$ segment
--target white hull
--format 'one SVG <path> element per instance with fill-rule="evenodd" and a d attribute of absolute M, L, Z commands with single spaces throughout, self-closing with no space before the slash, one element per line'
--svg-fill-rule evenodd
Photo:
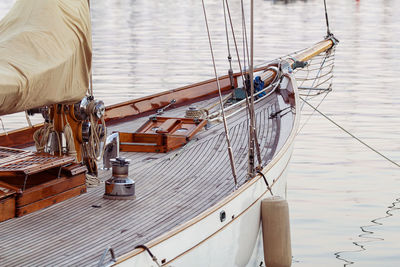
<path fill-rule="evenodd" d="M 252 266 L 254 261 L 258 266 L 263 259 L 262 245 L 258 244 L 261 240 L 260 208 L 261 200 L 270 195 L 262 178 L 259 178 L 250 182 L 248 187 L 235 193 L 232 198 L 222 202 L 213 211 L 209 211 L 190 222 L 161 238 L 166 239 L 150 248 L 151 252 L 156 256 L 159 261 L 166 259 L 167 266 Z M 269 170 L 266 176 L 269 181 L 276 180 L 272 188 L 274 195 L 285 197 L 287 165 L 292 151 L 292 145 L 283 156 L 281 160 Z M 142 252 L 119 262 L 117 266 L 157 266 L 146 251 Z M 226 214 L 226 221 L 220 222 L 220 214 L 224 210 Z"/>
<path fill-rule="evenodd" d="M 271 196 L 262 177 L 259 175 L 245 184 L 219 203 L 198 216 L 148 244 L 149 249 L 163 266 L 203 266 L 259 266 L 263 259 L 260 216 L 260 210 L 261 200 L 266 197 Z M 290 131 L 282 132 L 283 142 L 277 146 L 279 151 L 272 161 L 264 168 L 263 172 L 272 188 L 272 194 L 286 198 L 286 176 L 290 159 L 292 154 L 294 137 L 297 130 L 299 117 L 290 114 L 282 118 L 282 127 L 289 126 Z M 150 256 L 148 252 L 138 249 L 118 259 L 116 266 L 157 266 Z M 221 222 L 220 215 L 224 211 L 227 219 Z M 296 99 L 298 101 L 297 88 L 295 88 Z M 282 109 L 286 106 L 281 100 Z M 293 79 L 292 85 L 296 83 Z"/>

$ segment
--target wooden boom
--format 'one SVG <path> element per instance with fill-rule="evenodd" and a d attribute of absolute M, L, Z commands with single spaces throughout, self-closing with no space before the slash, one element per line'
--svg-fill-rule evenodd
<path fill-rule="evenodd" d="M 300 53 L 295 55 L 293 57 L 286 59 L 286 62 L 290 64 L 292 68 L 296 62 L 305 62 L 309 60 L 323 52 L 324 52 L 330 49 L 335 45 L 335 41 L 334 36 L 330 38 L 317 43 L 311 47 L 307 49 L 306 49 Z M 269 69 L 260 75 L 261 78 L 264 82 L 265 86 L 269 85 L 274 79 L 277 73 L 275 69 Z"/>

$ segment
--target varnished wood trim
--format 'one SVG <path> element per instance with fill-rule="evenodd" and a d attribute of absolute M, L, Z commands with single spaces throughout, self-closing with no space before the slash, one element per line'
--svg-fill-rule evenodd
<path fill-rule="evenodd" d="M 178 105 L 198 98 L 209 96 L 210 97 L 218 92 L 216 81 L 216 79 L 212 79 L 206 81 L 164 92 L 117 104 L 107 107 L 105 118 L 106 122 L 114 120 L 119 120 L 146 112 L 159 109 L 169 104 L 173 99 L 176 101 L 174 105 Z M 229 76 L 224 76 L 219 79 L 222 91 L 227 91 L 231 89 L 231 86 Z M 234 79 L 235 83 L 235 88 L 237 85 L 237 79 Z"/>
<path fill-rule="evenodd" d="M 225 205 L 233 200 L 259 180 L 263 176 L 258 175 L 250 180 L 238 189 L 225 198 L 215 205 L 184 224 L 168 232 L 162 236 L 151 241 L 145 246 L 151 248 L 179 233 L 202 220 L 211 214 L 220 209 Z M 299 101 L 300 101 L 298 93 L 297 86 L 296 85 L 294 89 L 295 93 L 296 112 L 292 130 L 288 138 L 283 146 L 278 153 L 273 159 L 267 166 L 263 168 L 262 172 L 265 174 L 273 167 L 274 167 L 285 154 L 288 150 L 292 144 L 297 133 L 299 126 L 300 115 L 299 108 Z M 120 263 L 129 259 L 139 254 L 144 251 L 141 249 L 137 249 L 122 256 L 117 260 L 116 264 Z M 277 183 L 277 179 L 273 184 Z"/>
<path fill-rule="evenodd" d="M 17 217 L 19 217 L 30 213 L 50 206 L 63 201 L 72 197 L 77 196 L 86 192 L 86 185 L 81 185 L 58 194 L 32 203 L 24 206 L 18 207 L 17 206 L 16 213 Z"/>
<path fill-rule="evenodd" d="M 1 146 L 11 147 L 16 148 L 22 148 L 30 146 L 34 144 L 33 137 L 34 132 L 43 126 L 43 123 L 39 124 L 37 124 L 32 127 L 27 127 L 15 130 L 5 133 L 0 134 L 0 142 Z"/>
<path fill-rule="evenodd" d="M 35 202 L 61 193 L 69 190 L 78 186 L 81 186 L 85 184 L 86 177 L 84 173 L 71 177 L 61 177 L 42 184 L 37 185 L 27 189 L 21 194 L 17 198 L 17 206 L 24 206 Z"/>

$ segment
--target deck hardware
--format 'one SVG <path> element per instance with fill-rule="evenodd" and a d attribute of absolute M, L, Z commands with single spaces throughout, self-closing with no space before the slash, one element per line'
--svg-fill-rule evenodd
<path fill-rule="evenodd" d="M 226 217 L 226 213 L 223 209 L 220 213 L 220 220 L 221 222 L 225 221 Z"/>
<path fill-rule="evenodd" d="M 269 190 L 272 196 L 273 196 L 273 193 L 271 187 L 270 187 L 268 182 L 265 176 L 262 172 L 258 170 L 257 173 L 261 175 L 263 178 L 268 190 Z"/>
<path fill-rule="evenodd" d="M 105 148 L 103 156 L 103 168 L 108 170 L 111 168 L 111 164 L 110 160 L 113 158 L 118 158 L 119 156 L 119 132 L 115 132 L 113 133 L 107 137 L 105 145 Z"/>
<path fill-rule="evenodd" d="M 60 147 L 60 137 L 57 133 L 53 131 L 54 132 L 50 132 L 49 137 L 49 138 L 46 145 L 43 151 L 51 154 L 55 154 L 59 151 Z"/>
<path fill-rule="evenodd" d="M 98 118 L 96 119 L 101 119 L 102 117 L 105 113 L 105 105 L 103 101 L 101 100 L 95 100 L 93 110 L 92 109 L 93 115 L 94 115 Z"/>
<path fill-rule="evenodd" d="M 270 117 L 269 115 L 269 119 L 275 119 L 279 114 L 280 116 L 281 117 L 287 114 L 287 113 L 282 114 L 284 115 L 280 115 L 281 113 L 290 109 L 292 107 L 287 107 L 283 109 L 275 112 L 273 113 L 271 113 Z"/>
<path fill-rule="evenodd" d="M 134 248 L 135 249 L 141 249 L 146 250 L 152 259 L 157 265 L 158 267 L 162 267 L 161 266 L 158 262 L 157 258 L 156 257 L 150 250 L 147 246 L 143 245 L 139 245 Z"/>
<path fill-rule="evenodd" d="M 128 169 L 130 161 L 131 160 L 120 157 L 119 158 L 111 159 L 112 167 L 112 177 L 105 182 L 105 191 L 104 198 L 108 199 L 119 200 L 127 200 L 136 198 L 135 193 L 135 182 L 128 177 Z"/>
<path fill-rule="evenodd" d="M 156 113 L 158 115 L 160 115 L 164 113 L 165 109 L 166 109 L 171 106 L 171 105 L 176 103 L 176 100 L 174 99 L 172 99 L 169 104 L 168 104 L 162 108 L 158 109 Z"/>
<path fill-rule="evenodd" d="M 23 182 L 23 187 L 22 191 L 25 191 L 26 187 L 26 183 L 28 178 L 28 174 L 25 174 L 24 183 Z"/>
<path fill-rule="evenodd" d="M 111 261 L 115 263 L 116 261 L 115 253 L 114 252 L 113 247 L 112 249 L 109 245 L 105 250 L 97 266 L 99 267 L 103 267 L 104 265 L 103 263 L 108 252 L 110 252 L 111 257 Z"/>
<path fill-rule="evenodd" d="M 187 144 L 206 124 L 208 120 L 200 119 L 167 117 L 154 117 L 154 119 L 150 119 L 134 132 L 119 132 L 119 147 L 120 151 L 137 152 L 146 152 L 165 153 L 174 150 Z"/>
<path fill-rule="evenodd" d="M 88 142 L 89 140 L 90 135 L 91 131 L 91 126 L 90 122 L 83 122 L 82 125 L 82 141 L 84 142 Z"/>
<path fill-rule="evenodd" d="M 61 173 L 62 169 L 63 166 L 60 166 L 58 170 L 58 173 L 57 178 L 59 179 L 61 177 Z"/>

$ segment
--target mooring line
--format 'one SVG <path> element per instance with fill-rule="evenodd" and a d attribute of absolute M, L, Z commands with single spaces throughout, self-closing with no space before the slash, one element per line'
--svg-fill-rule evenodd
<path fill-rule="evenodd" d="M 326 115 L 320 111 L 315 107 L 307 101 L 301 97 L 299 98 L 302 100 L 308 105 L 322 116 L 328 120 L 336 126 L 355 139 L 368 148 L 379 155 L 385 159 L 398 167 L 400 167 L 400 164 L 392 160 L 383 154 L 366 143 L 351 133 L 343 127 L 334 121 Z"/>

